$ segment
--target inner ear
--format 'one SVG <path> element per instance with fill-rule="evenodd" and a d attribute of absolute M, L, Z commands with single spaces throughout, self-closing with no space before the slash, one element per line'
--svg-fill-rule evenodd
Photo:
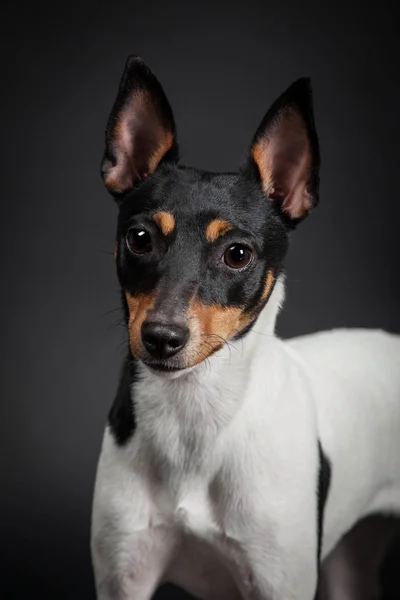
<path fill-rule="evenodd" d="M 110 192 L 115 195 L 121 195 L 156 170 L 161 161 L 166 159 L 177 160 L 176 128 L 172 111 L 161 85 L 144 62 L 139 57 L 129 57 L 120 85 L 119 92 L 110 116 L 106 132 L 106 147 L 102 165 L 102 174 L 105 184 Z"/>
<path fill-rule="evenodd" d="M 319 150 L 313 115 L 311 91 L 309 80 L 303 79 L 294 83 L 274 104 L 264 118 L 253 139 L 251 150 L 251 158 L 256 166 L 263 190 L 267 197 L 276 202 L 287 219 L 293 223 L 303 219 L 318 202 L 318 190 Z"/>

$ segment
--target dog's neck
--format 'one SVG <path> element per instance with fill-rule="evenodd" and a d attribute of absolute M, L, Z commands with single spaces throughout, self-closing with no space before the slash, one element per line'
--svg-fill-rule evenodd
<path fill-rule="evenodd" d="M 257 337 L 264 335 L 271 338 L 275 338 L 275 330 L 277 318 L 285 299 L 285 288 L 284 284 L 285 280 L 284 274 L 281 274 L 278 278 L 274 287 L 274 289 L 266 305 L 261 312 L 255 324 L 246 337 L 246 351 L 251 355 L 251 349 L 257 342 Z"/>
<path fill-rule="evenodd" d="M 245 398 L 252 395 L 245 393 L 248 384 L 252 358 L 261 344 L 273 354 L 277 339 L 274 334 L 276 318 L 284 299 L 284 283 L 282 275 L 277 281 L 273 293 L 250 332 L 241 340 L 231 342 L 209 360 L 186 372 L 177 377 L 159 375 L 142 366 L 140 379 L 136 385 L 135 408 L 138 430 L 148 446 L 149 454 L 163 462 L 163 470 L 168 469 L 166 465 L 170 462 L 171 469 L 181 471 L 186 469 L 190 463 L 190 470 L 202 469 L 207 460 L 208 453 L 215 451 L 220 433 L 226 431 L 243 404 Z"/>

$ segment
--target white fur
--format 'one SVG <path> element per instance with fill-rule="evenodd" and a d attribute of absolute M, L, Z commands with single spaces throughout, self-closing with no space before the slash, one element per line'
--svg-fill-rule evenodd
<path fill-rule="evenodd" d="M 317 583 L 317 510 L 318 438 L 332 465 L 332 479 L 325 512 L 322 557 L 326 555 L 358 519 L 374 511 L 400 512 L 400 338 L 377 330 L 339 330 L 307 336 L 283 342 L 274 335 L 275 320 L 284 295 L 283 281 L 279 280 L 267 305 L 253 329 L 242 341 L 231 343 L 208 361 L 176 377 L 165 377 L 142 367 L 142 379 L 135 386 L 136 433 L 124 448 L 119 448 L 106 428 L 95 487 L 92 527 L 92 551 L 98 600 L 149 600 L 161 581 L 172 581 L 203 600 L 313 600 Z"/>

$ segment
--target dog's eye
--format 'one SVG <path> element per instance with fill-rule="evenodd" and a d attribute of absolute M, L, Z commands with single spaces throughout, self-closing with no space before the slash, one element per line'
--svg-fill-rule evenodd
<path fill-rule="evenodd" d="M 224 258 L 225 264 L 229 267 L 233 269 L 237 269 L 246 267 L 252 262 L 254 254 L 252 250 L 246 246 L 239 244 L 234 244 L 225 250 Z"/>
<path fill-rule="evenodd" d="M 151 252 L 153 248 L 151 237 L 149 233 L 145 229 L 133 228 L 128 231 L 126 239 L 127 246 L 129 250 L 133 253 L 138 254 L 143 254 Z"/>

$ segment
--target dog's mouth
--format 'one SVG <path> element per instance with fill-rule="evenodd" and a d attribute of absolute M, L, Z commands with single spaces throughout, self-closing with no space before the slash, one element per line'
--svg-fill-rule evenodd
<path fill-rule="evenodd" d="M 179 366 L 169 363 L 165 361 L 144 360 L 141 358 L 140 360 L 147 369 L 152 373 L 156 375 L 168 378 L 175 378 L 180 376 L 194 368 L 190 365 L 186 365 L 186 364 Z"/>
<path fill-rule="evenodd" d="M 218 343 L 210 343 L 204 344 L 197 348 L 189 344 L 190 347 L 181 352 L 179 351 L 171 357 L 158 357 L 152 356 L 144 349 L 142 344 L 139 348 L 131 344 L 131 353 L 147 367 L 150 371 L 161 374 L 181 374 L 190 370 L 210 359 L 215 353 L 222 349 L 223 344 L 218 341 Z"/>
<path fill-rule="evenodd" d="M 165 362 L 143 361 L 144 364 L 149 368 L 155 371 L 167 373 L 171 373 L 180 371 L 185 370 L 186 366 L 180 367 L 179 367 L 167 364 Z"/>

